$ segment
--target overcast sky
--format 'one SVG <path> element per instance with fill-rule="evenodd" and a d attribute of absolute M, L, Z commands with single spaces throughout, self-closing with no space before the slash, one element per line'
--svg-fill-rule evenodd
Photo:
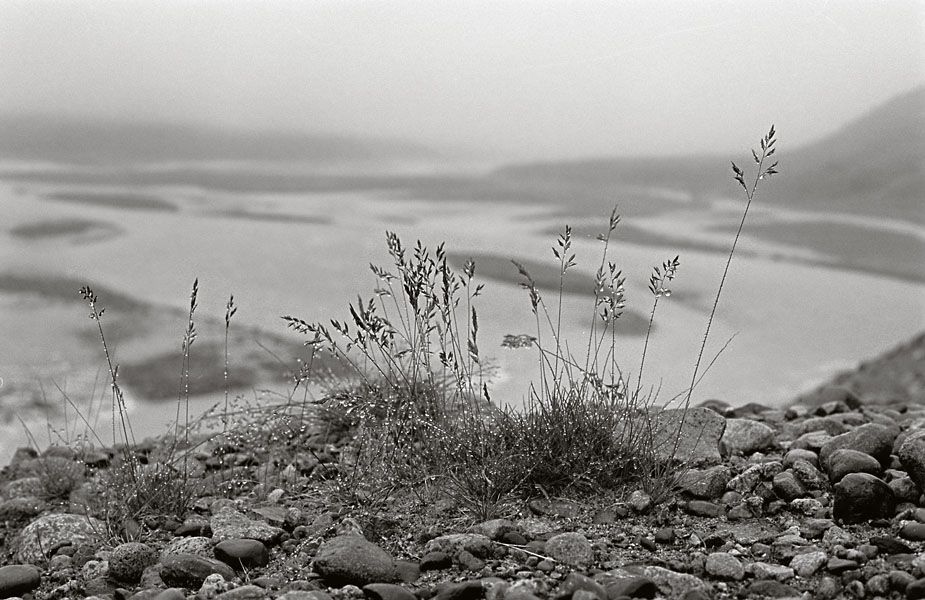
<path fill-rule="evenodd" d="M 73 1 L 3 0 L 0 4 L 0 113 L 38 112 L 177 120 L 244 127 L 398 136 L 436 146 L 462 147 L 490 157 L 521 158 L 704 152 L 728 152 L 753 143 L 773 121 L 788 143 L 803 143 L 831 131 L 889 97 L 925 83 L 925 2 L 904 0 L 832 1 L 809 0 L 748 2 L 743 0 L 463 2 L 390 0 L 381 2 L 312 1 Z"/>

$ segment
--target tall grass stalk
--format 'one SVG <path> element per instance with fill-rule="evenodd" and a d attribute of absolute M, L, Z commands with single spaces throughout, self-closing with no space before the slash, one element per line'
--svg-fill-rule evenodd
<path fill-rule="evenodd" d="M 98 298 L 89 286 L 81 288 L 80 293 L 90 306 L 90 318 L 96 322 L 109 372 L 112 395 L 113 444 L 118 448 L 115 460 L 94 482 L 95 488 L 92 511 L 103 518 L 111 536 L 123 539 L 133 539 L 140 533 L 139 518 L 148 514 L 165 514 L 182 516 L 198 493 L 198 487 L 190 480 L 188 466 L 190 420 L 189 411 L 190 349 L 196 337 L 194 315 L 197 307 L 198 285 L 198 279 L 193 284 L 187 325 L 182 346 L 183 355 L 177 409 L 177 418 L 171 438 L 163 442 L 157 453 L 151 454 L 142 463 L 126 406 L 124 393 L 118 380 L 118 365 L 114 364 L 101 322 L 105 309 L 98 308 Z M 182 463 L 178 460 L 181 441 L 180 428 L 180 410 L 185 398 L 186 409 L 182 438 Z M 78 411 L 85 424 L 92 429 L 88 421 Z M 94 431 L 93 436 L 100 442 Z"/>
<path fill-rule="evenodd" d="M 744 209 L 731 247 L 727 257 L 723 272 L 708 319 L 707 325 L 691 378 L 691 383 L 687 390 L 684 406 L 689 406 L 693 391 L 696 386 L 698 375 L 713 322 L 736 248 L 746 221 L 749 209 L 754 198 L 760 181 L 769 178 L 773 175 L 779 173 L 777 169 L 778 161 L 774 161 L 769 167 L 764 165 L 776 152 L 775 127 L 772 125 L 768 133 L 760 140 L 759 144 L 761 151 L 760 156 L 755 149 L 750 150 L 756 166 L 756 172 L 755 177 L 750 186 L 746 182 L 744 171 L 733 161 L 731 165 L 735 181 L 739 183 L 746 195 L 746 205 Z"/>
<path fill-rule="evenodd" d="M 116 418 L 118 414 L 119 427 L 121 430 L 123 443 L 127 445 L 135 445 L 135 439 L 128 416 L 123 392 L 118 381 L 118 366 L 114 365 L 104 333 L 101 320 L 106 308 L 97 309 L 98 298 L 88 285 L 80 289 L 80 293 L 89 306 L 90 310 L 89 317 L 96 323 L 108 370 L 112 395 L 112 430 L 114 443 L 119 439 L 117 434 Z"/>
<path fill-rule="evenodd" d="M 228 423 L 229 401 L 229 386 L 228 382 L 229 376 L 229 333 L 231 320 L 237 311 L 237 308 L 234 303 L 234 296 L 230 295 L 226 308 L 224 321 L 225 325 L 224 332 L 224 365 L 223 372 L 224 404 L 222 416 L 222 429 L 223 433 L 227 432 Z"/>

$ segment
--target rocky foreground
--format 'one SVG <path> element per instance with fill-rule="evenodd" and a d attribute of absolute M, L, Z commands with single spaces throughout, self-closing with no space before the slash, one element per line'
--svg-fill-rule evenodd
<path fill-rule="evenodd" d="M 120 600 L 277 598 L 287 600 L 361 599 L 380 600 L 621 600 L 625 598 L 925 598 L 925 405 L 907 402 L 864 404 L 847 388 L 828 387 L 814 395 L 816 404 L 777 409 L 754 404 L 732 409 L 714 401 L 690 410 L 681 433 L 680 451 L 692 465 L 668 498 L 656 501 L 639 489 L 620 499 L 535 499 L 511 510 L 511 518 L 471 524 L 449 503 L 414 512 L 385 504 L 378 513 L 361 518 L 331 497 L 257 483 L 234 496 L 208 495 L 198 498 L 187 515 L 151 517 L 124 529 L 121 540 L 107 534 L 107 524 L 86 515 L 86 484 L 75 487 L 67 498 L 48 499 L 47 466 L 51 460 L 63 474 L 78 457 L 66 447 L 51 447 L 41 457 L 22 449 L 2 474 L 0 596 L 53 600 L 88 597 Z M 258 483 L 260 468 L 247 448 L 224 445 L 193 454 L 202 473 L 214 468 L 222 454 Z M 99 451 L 77 463 L 91 472 L 106 469 L 111 454 Z M 324 452 L 322 443 L 316 455 L 299 463 L 297 476 L 310 480 Z"/>

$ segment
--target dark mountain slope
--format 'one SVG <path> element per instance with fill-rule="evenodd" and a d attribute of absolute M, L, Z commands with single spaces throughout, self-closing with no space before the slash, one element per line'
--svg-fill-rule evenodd
<path fill-rule="evenodd" d="M 818 142 L 799 148 L 787 148 L 785 131 L 778 133 L 782 176 L 774 179 L 773 191 L 762 198 L 766 201 L 795 208 L 888 216 L 925 224 L 925 91 L 925 87 L 912 90 L 885 103 Z M 508 186 L 519 184 L 527 186 L 547 185 L 558 190 L 562 199 L 599 196 L 612 197 L 622 186 L 665 187 L 703 197 L 717 195 L 738 196 L 729 173 L 729 156 L 711 156 L 650 158 L 622 158 L 536 163 L 506 166 L 493 172 L 490 179 Z"/>

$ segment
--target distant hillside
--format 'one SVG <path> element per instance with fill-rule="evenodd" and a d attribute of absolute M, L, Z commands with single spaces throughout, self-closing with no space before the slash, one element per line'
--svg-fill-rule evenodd
<path fill-rule="evenodd" d="M 773 193 L 764 196 L 764 200 L 789 207 L 888 216 L 925 224 L 925 107 L 925 86 L 892 99 L 822 140 L 800 148 L 787 148 L 785 131 L 779 131 L 780 176 L 774 179 Z M 506 166 L 491 173 L 491 179 L 499 186 L 509 187 L 546 185 L 563 200 L 599 197 L 613 198 L 621 186 L 657 186 L 690 193 L 696 197 L 737 194 L 729 172 L 729 155 L 647 158 L 622 158 L 536 163 Z"/>
<path fill-rule="evenodd" d="M 775 181 L 777 187 L 775 195 L 783 202 L 796 208 L 802 206 L 815 209 L 831 209 L 901 218 L 925 224 L 925 86 L 892 99 L 822 140 L 794 151 L 786 160 L 788 175 Z"/>
<path fill-rule="evenodd" d="M 385 139 L 362 139 L 343 136 L 290 133 L 253 133 L 171 123 L 135 122 L 50 117 L 37 115 L 22 116 L 0 116 L 0 159 L 52 161 L 76 164 L 116 164 L 186 161 L 245 160 L 250 161 L 303 161 L 324 163 L 369 162 L 416 159 L 432 157 L 433 153 L 425 148 L 406 141 Z"/>

